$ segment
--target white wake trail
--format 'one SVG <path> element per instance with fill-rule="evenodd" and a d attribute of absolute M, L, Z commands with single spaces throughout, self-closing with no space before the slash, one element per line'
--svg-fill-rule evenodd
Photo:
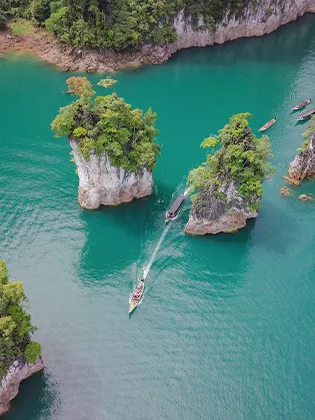
<path fill-rule="evenodd" d="M 171 224 L 171 220 L 164 229 L 156 246 L 149 262 L 145 267 L 143 271 L 143 275 L 144 279 L 146 278 L 149 273 L 153 263 L 162 244 L 163 240 L 164 240 L 167 233 L 170 228 Z"/>

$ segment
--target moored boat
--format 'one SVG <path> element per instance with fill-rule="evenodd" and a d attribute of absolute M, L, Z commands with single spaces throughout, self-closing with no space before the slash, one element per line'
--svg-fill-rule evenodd
<path fill-rule="evenodd" d="M 143 295 L 144 289 L 144 282 L 145 280 L 143 276 L 140 281 L 134 290 L 129 303 L 129 314 L 131 314 L 139 304 Z"/>
<path fill-rule="evenodd" d="M 315 108 L 313 109 L 308 112 L 301 115 L 298 119 L 298 121 L 303 121 L 309 119 L 314 113 L 315 115 Z"/>
<path fill-rule="evenodd" d="M 271 127 L 277 120 L 277 117 L 274 117 L 273 119 L 268 122 L 259 129 L 260 132 L 265 131 Z"/>
<path fill-rule="evenodd" d="M 300 110 L 301 109 L 305 107 L 309 104 L 311 103 L 311 99 L 311 98 L 304 101 L 301 102 L 291 109 L 294 111 Z"/>
<path fill-rule="evenodd" d="M 186 195 L 182 194 L 178 196 L 169 209 L 166 214 L 165 223 L 169 221 L 174 219 L 178 212 L 182 204 L 186 197 Z"/>

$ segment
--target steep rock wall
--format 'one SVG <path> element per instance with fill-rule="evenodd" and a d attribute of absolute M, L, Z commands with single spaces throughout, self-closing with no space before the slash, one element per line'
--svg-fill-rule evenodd
<path fill-rule="evenodd" d="M 1 382 L 0 391 L 0 415 L 4 413 L 9 410 L 10 405 L 10 401 L 15 398 L 18 392 L 19 388 L 20 382 L 37 372 L 42 370 L 44 367 L 41 357 L 40 359 L 39 357 L 35 363 L 26 363 L 21 359 L 19 358 L 11 365 L 8 372 L 6 376 L 2 378 Z"/>
<path fill-rule="evenodd" d="M 185 233 L 193 235 L 199 235 L 223 233 L 229 233 L 234 232 L 246 226 L 247 219 L 255 218 L 259 215 L 257 211 L 249 209 L 243 198 L 238 192 L 234 184 L 230 183 L 221 188 L 220 192 L 225 195 L 225 199 L 218 198 L 217 192 L 215 188 L 211 187 L 199 192 L 196 199 L 193 204 L 190 214 L 189 220 L 185 227 Z"/>
<path fill-rule="evenodd" d="M 76 165 L 79 178 L 78 199 L 81 206 L 86 209 L 96 209 L 102 205 L 117 205 L 131 201 L 135 198 L 141 198 L 152 194 L 153 177 L 151 172 L 144 168 L 137 173 L 131 173 L 126 171 L 122 168 L 118 168 L 112 165 L 109 158 L 105 153 L 99 157 L 92 153 L 88 161 L 85 160 L 79 151 L 76 142 L 72 140 L 69 142 L 73 152 L 73 154 Z"/>
<path fill-rule="evenodd" d="M 226 16 L 222 23 L 218 25 L 214 31 L 201 30 L 195 29 L 185 20 L 182 12 L 175 21 L 175 27 L 178 34 L 178 38 L 173 45 L 174 51 L 191 47 L 212 45 L 216 43 L 221 44 L 228 41 L 243 37 L 261 36 L 275 31 L 278 27 L 294 20 L 308 12 L 315 12 L 315 0 L 259 0 L 255 6 L 248 6 L 240 19 L 230 18 Z M 199 27 L 204 23 L 200 20 Z"/>
<path fill-rule="evenodd" d="M 308 179 L 315 178 L 315 135 L 313 135 L 309 146 L 295 157 L 293 161 L 291 162 L 288 173 L 288 176 L 284 177 L 286 181 L 292 185 L 299 185 L 303 179 Z"/>

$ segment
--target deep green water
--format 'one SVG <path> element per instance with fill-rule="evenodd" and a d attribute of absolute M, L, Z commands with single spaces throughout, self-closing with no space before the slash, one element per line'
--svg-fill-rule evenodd
<path fill-rule="evenodd" d="M 64 74 L 30 56 L 8 56 L 0 58 L 0 256 L 7 260 L 11 275 L 23 281 L 30 303 L 34 322 L 39 328 L 36 337 L 43 345 L 46 370 L 23 383 L 6 420 L 68 419 L 215 420 L 267 419 L 310 420 L 315 418 L 314 397 L 314 300 L 315 202 L 301 203 L 295 197 L 281 198 L 278 191 L 284 184 L 282 179 L 301 142 L 302 126 L 295 126 L 296 115 L 290 115 L 291 107 L 304 98 L 315 97 L 315 16 L 308 16 L 267 37 L 233 42 L 223 46 L 181 52 L 165 65 L 117 73 L 117 91 L 135 106 L 145 109 L 151 106 L 158 114 L 159 142 L 164 146 L 155 172 L 155 193 L 149 198 L 116 208 L 103 208 L 95 212 L 82 211 L 77 202 L 77 177 L 70 159 L 67 141 L 54 139 L 49 126 L 58 108 L 71 100 L 62 94 L 68 74 Z M 188 209 L 173 223 L 149 275 L 145 299 L 132 318 L 128 318 L 128 297 L 144 264 L 148 261 L 164 227 L 163 217 L 175 191 L 182 192 L 188 171 L 204 159 L 204 151 L 198 147 L 204 137 L 216 132 L 233 113 L 245 111 L 253 113 L 252 127 L 256 130 L 276 114 L 280 119 L 269 132 L 277 175 L 264 184 L 263 208 L 257 220 L 249 223 L 247 229 L 232 235 L 196 238 L 183 236 L 183 227 L 188 218 Z M 295 193 L 315 191 L 315 182 L 305 182 Z M 101 76 L 94 75 L 89 78 L 96 82 Z"/>

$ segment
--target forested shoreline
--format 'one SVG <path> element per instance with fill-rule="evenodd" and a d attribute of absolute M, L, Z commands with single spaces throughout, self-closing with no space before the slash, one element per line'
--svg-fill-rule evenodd
<path fill-rule="evenodd" d="M 195 27 L 201 29 L 214 29 L 217 23 L 221 22 L 226 15 L 240 17 L 246 6 L 250 5 L 254 6 L 254 0 L 224 1 L 220 0 L 128 0 L 36 0 L 0 0 L 0 27 L 4 27 L 12 19 L 26 19 L 44 28 L 49 32 L 55 34 L 59 40 L 76 47 L 111 48 L 117 51 L 139 47 L 144 44 L 163 45 L 176 41 L 177 35 L 174 25 L 174 20 L 180 11 L 184 12 L 185 18 Z"/>

